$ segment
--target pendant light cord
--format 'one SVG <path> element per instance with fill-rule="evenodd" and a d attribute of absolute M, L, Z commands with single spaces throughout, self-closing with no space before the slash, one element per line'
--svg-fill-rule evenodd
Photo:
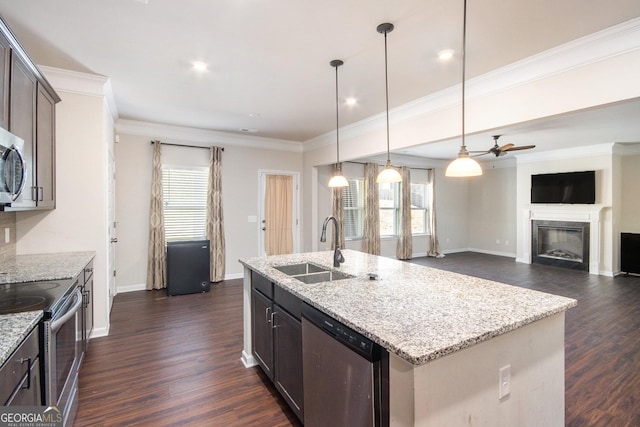
<path fill-rule="evenodd" d="M 335 92 L 336 114 L 336 135 L 337 157 L 337 163 L 336 167 L 340 169 L 339 152 L 339 111 L 338 113 L 339 108 L 338 85 L 338 69 L 339 65 L 335 66 L 336 81 Z"/>
<path fill-rule="evenodd" d="M 466 32 L 467 4 L 467 0 L 462 1 L 464 5 L 463 18 L 462 55 L 462 123 L 462 146 L 466 151 L 465 138 L 465 88 L 466 66 Z"/>
<path fill-rule="evenodd" d="M 388 80 L 387 57 L 387 32 L 386 29 L 384 33 L 385 51 L 385 86 L 386 108 L 386 127 L 387 149 L 387 164 L 391 163 L 390 162 L 390 151 L 389 120 L 389 111 Z"/>

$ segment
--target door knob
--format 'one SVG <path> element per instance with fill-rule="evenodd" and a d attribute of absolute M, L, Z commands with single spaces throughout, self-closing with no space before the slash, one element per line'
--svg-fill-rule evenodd
<path fill-rule="evenodd" d="M 118 241 L 118 239 L 116 238 L 111 238 L 110 241 L 112 243 L 117 243 Z"/>

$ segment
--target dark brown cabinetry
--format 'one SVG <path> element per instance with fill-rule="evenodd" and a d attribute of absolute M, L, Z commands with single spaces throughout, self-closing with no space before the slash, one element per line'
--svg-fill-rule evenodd
<path fill-rule="evenodd" d="M 261 367 L 273 382 L 280 393 L 299 418 L 303 420 L 302 346 L 300 311 L 301 302 L 298 298 L 256 273 L 252 271 L 252 340 L 253 354 Z"/>
<path fill-rule="evenodd" d="M 90 336 L 93 328 L 93 305 L 92 301 L 94 276 L 93 275 L 93 261 L 91 261 L 84 269 L 80 276 L 79 286 L 80 285 L 83 301 L 81 313 L 82 353 L 83 359 L 88 349 Z"/>
<path fill-rule="evenodd" d="M 21 46 L 4 21 L 0 17 L 0 126 L 24 140 L 22 152 L 27 169 L 24 188 L 21 195 L 4 210 L 18 210 L 51 209 L 55 208 L 55 104 L 60 101 L 59 97 Z"/>
<path fill-rule="evenodd" d="M 40 406 L 42 402 L 40 382 L 39 349 L 39 332 L 37 326 L 0 368 L 0 403 L 4 406 Z"/>

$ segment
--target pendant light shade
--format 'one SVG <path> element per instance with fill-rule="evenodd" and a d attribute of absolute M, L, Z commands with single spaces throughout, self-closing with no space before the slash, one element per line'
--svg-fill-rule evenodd
<path fill-rule="evenodd" d="M 466 61 L 465 57 L 466 49 L 466 28 L 467 4 L 466 0 L 464 0 L 463 25 L 463 36 L 462 59 L 462 144 L 457 159 L 450 163 L 445 172 L 445 176 L 452 177 L 469 177 L 482 175 L 482 169 L 478 162 L 470 157 L 465 144 L 465 93 Z"/>
<path fill-rule="evenodd" d="M 394 28 L 393 24 L 389 23 L 384 23 L 377 26 L 377 32 L 384 34 L 385 46 L 385 84 L 386 106 L 386 129 L 387 151 L 387 161 L 384 169 L 379 174 L 376 180 L 379 183 L 390 183 L 401 182 L 402 180 L 400 173 L 391 165 L 390 156 L 389 127 L 389 113 L 388 90 L 387 52 L 387 34 L 393 30 Z"/>
<path fill-rule="evenodd" d="M 330 61 L 330 65 L 335 68 L 335 76 L 336 110 L 336 140 L 337 160 L 334 172 L 334 176 L 330 180 L 328 184 L 329 187 L 344 187 L 348 186 L 348 182 L 344 176 L 342 175 L 340 162 L 339 157 L 339 114 L 338 79 L 338 67 L 345 63 L 341 60 L 338 59 Z"/>

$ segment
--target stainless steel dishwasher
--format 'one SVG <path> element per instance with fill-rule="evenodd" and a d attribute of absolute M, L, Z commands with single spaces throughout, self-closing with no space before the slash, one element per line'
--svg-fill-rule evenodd
<path fill-rule="evenodd" d="M 307 304 L 302 305 L 303 378 L 304 396 L 304 427 L 341 426 L 357 427 L 366 426 L 385 427 L 389 425 L 388 371 L 388 352 L 367 338 Z"/>

